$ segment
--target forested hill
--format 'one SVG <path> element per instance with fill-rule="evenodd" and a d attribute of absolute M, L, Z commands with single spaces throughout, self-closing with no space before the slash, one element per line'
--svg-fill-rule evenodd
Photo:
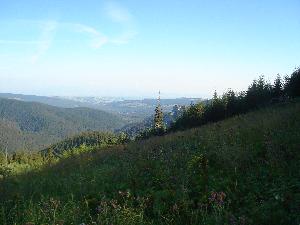
<path fill-rule="evenodd" d="M 107 147 L 112 145 L 123 144 L 127 142 L 128 141 L 127 136 L 122 134 L 118 135 L 110 132 L 105 132 L 93 131 L 91 132 L 84 132 L 74 136 L 70 137 L 52 145 L 42 150 L 41 152 L 43 155 L 47 155 L 58 156 L 68 152 L 72 154 L 73 150 L 78 151 L 79 149 L 79 151 L 86 147 L 89 148 L 100 148 Z"/>
<path fill-rule="evenodd" d="M 0 98 L 0 149 L 6 148 L 10 151 L 29 149 L 39 149 L 74 134 L 84 131 L 93 130 L 110 131 L 122 127 L 125 123 L 122 119 L 115 115 L 103 111 L 86 108 L 60 108 L 38 103 L 18 101 L 19 100 L 4 99 Z"/>

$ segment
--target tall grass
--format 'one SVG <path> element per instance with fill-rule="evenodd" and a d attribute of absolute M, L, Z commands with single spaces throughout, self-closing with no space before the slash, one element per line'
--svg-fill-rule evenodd
<path fill-rule="evenodd" d="M 10 175 L 0 180 L 0 224 L 131 224 L 269 224 L 300 224 L 300 218 L 298 208 L 300 200 L 300 153 L 300 103 L 289 103 L 263 109 L 216 123 L 206 125 L 198 128 L 119 146 L 111 147 L 105 150 L 76 154 L 55 163 Z"/>

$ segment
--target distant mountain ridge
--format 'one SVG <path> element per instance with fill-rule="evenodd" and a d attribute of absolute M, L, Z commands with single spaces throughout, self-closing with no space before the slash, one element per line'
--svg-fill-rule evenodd
<path fill-rule="evenodd" d="M 0 97 L 3 98 L 11 99 L 28 102 L 36 102 L 45 104 L 58 107 L 67 108 L 84 107 L 88 107 L 88 105 L 86 104 L 82 104 L 81 102 L 72 100 L 73 99 L 62 98 L 54 96 L 52 97 L 45 96 L 29 95 L 18 94 L 6 93 L 0 93 Z"/>
<path fill-rule="evenodd" d="M 112 131 L 123 126 L 127 123 L 116 115 L 106 112 L 94 109 L 78 107 L 76 108 L 60 108 L 40 103 L 23 101 L 11 99 L 0 98 L 0 149 L 6 148 L 10 151 L 21 150 L 36 150 L 75 134 L 85 131 Z"/>
<path fill-rule="evenodd" d="M 117 114 L 121 116 L 129 122 L 139 122 L 148 117 L 152 115 L 155 108 L 157 104 L 157 99 L 147 99 L 137 100 L 121 98 L 105 97 L 70 97 L 58 96 L 50 97 L 44 96 L 26 95 L 6 93 L 0 93 L 0 97 L 5 98 L 12 99 L 29 102 L 37 102 L 59 107 L 68 108 L 84 107 L 102 110 Z M 161 104 L 164 111 L 169 112 L 171 111 L 174 105 L 189 105 L 192 103 L 196 103 L 204 99 L 198 98 L 177 98 L 175 99 L 161 99 Z"/>

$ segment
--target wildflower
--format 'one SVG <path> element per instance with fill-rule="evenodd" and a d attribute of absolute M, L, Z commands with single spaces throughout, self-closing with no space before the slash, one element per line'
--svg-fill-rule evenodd
<path fill-rule="evenodd" d="M 224 205 L 224 201 L 226 197 L 226 194 L 223 192 L 212 192 L 210 197 L 209 198 L 210 203 L 214 204 L 220 207 Z"/>

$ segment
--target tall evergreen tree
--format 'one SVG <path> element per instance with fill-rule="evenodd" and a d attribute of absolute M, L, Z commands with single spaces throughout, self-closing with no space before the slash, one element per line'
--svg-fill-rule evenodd
<path fill-rule="evenodd" d="M 299 66 L 291 75 L 291 76 L 286 78 L 286 81 L 284 90 L 286 94 L 290 97 L 299 97 L 300 95 L 300 68 Z"/>
<path fill-rule="evenodd" d="M 279 74 L 278 74 L 274 82 L 274 84 L 272 90 L 272 97 L 278 98 L 278 97 L 282 96 L 283 92 L 283 86 L 281 78 Z"/>
<path fill-rule="evenodd" d="M 215 89 L 213 96 L 213 103 L 217 103 L 218 101 L 218 95 L 216 90 Z"/>
<path fill-rule="evenodd" d="M 159 91 L 158 103 L 155 109 L 154 122 L 154 129 L 157 131 L 163 130 L 165 128 L 163 120 L 163 114 L 160 102 L 160 93 Z"/>
<path fill-rule="evenodd" d="M 228 117 L 233 115 L 237 113 L 238 109 L 238 104 L 237 97 L 234 91 L 230 89 L 223 95 L 223 101 L 226 106 L 226 116 Z"/>

